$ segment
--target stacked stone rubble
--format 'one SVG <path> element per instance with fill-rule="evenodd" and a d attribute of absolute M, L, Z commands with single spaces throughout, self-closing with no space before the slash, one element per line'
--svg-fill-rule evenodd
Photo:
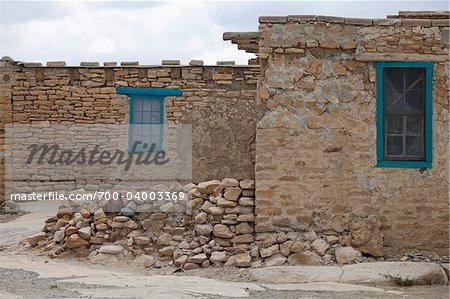
<path fill-rule="evenodd" d="M 254 224 L 255 217 L 254 204 L 255 188 L 253 180 L 239 180 L 226 178 L 221 181 L 216 180 L 182 186 L 174 184 L 167 190 L 183 190 L 191 198 L 183 203 L 164 202 L 155 204 L 130 201 L 120 209 L 120 213 L 105 213 L 103 209 L 108 204 L 103 201 L 98 203 L 68 202 L 59 208 L 57 215 L 47 219 L 42 232 L 28 238 L 28 243 L 33 247 L 46 250 L 51 258 L 63 258 L 69 256 L 87 258 L 94 263 L 109 263 L 121 261 L 130 261 L 148 267 L 158 267 L 167 265 L 189 269 L 212 266 L 226 266 L 249 267 L 288 265 L 315 265 L 339 263 L 344 264 L 363 261 L 362 252 L 376 257 L 383 256 L 382 236 L 377 219 L 354 219 L 351 224 L 351 230 L 340 234 L 324 233 L 319 235 L 310 227 L 298 232 L 262 233 L 256 234 Z"/>

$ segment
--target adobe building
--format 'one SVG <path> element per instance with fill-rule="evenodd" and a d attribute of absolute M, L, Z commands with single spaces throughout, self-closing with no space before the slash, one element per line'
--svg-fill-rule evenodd
<path fill-rule="evenodd" d="M 106 63 L 102 66 L 89 62 L 67 67 L 64 62 L 32 63 L 3 59 L 0 70 L 1 127 L 11 123 L 127 124 L 130 96 L 121 94 L 120 88 L 139 88 L 153 93 L 157 89 L 181 89 L 181 95 L 165 94 L 163 123 L 188 123 L 193 125 L 193 180 L 194 184 L 192 226 L 169 220 L 172 216 L 112 215 L 110 229 L 125 229 L 119 222 L 131 221 L 124 234 L 115 234 L 123 238 L 133 230 L 144 231 L 131 236 L 136 239 L 134 245 L 123 245 L 125 251 L 139 252 L 129 246 L 154 247 L 154 253 L 188 269 L 211 264 L 262 265 L 344 263 L 360 261 L 367 257 L 378 259 L 395 258 L 417 251 L 448 258 L 449 246 L 449 12 L 402 12 L 384 19 L 362 19 L 322 16 L 304 16 L 260 17 L 258 32 L 224 33 L 224 39 L 238 44 L 238 48 L 257 55 L 248 65 L 235 65 L 228 61 L 211 67 L 195 60 L 188 65 L 180 65 L 178 61 L 164 61 L 158 66 L 140 65 L 136 62 Z M 109 217 L 98 211 L 84 212 L 94 228 L 87 234 L 63 234 L 70 222 L 55 230 L 54 225 L 62 218 L 78 217 L 65 210 L 46 224 L 46 228 L 35 244 L 54 244 L 56 256 L 68 248 L 90 257 L 102 255 L 101 245 L 115 242 L 96 230 L 97 220 Z"/>

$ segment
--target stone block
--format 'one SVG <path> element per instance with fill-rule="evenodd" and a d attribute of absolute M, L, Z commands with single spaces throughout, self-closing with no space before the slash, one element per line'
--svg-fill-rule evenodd
<path fill-rule="evenodd" d="M 232 232 L 230 230 L 226 225 L 220 224 L 218 224 L 214 226 L 213 232 L 214 236 L 227 239 L 232 238 L 235 234 Z"/>
<path fill-rule="evenodd" d="M 261 248 L 260 250 L 260 254 L 263 258 L 271 256 L 279 252 L 279 246 L 278 244 L 265 248 Z"/>
<path fill-rule="evenodd" d="M 226 252 L 222 251 L 213 251 L 210 257 L 210 261 L 215 264 L 219 264 L 227 261 L 228 257 Z"/>
<path fill-rule="evenodd" d="M 318 17 L 317 15 L 317 22 L 333 23 L 344 24 L 345 20 L 343 17 L 329 16 L 323 16 L 319 15 Z"/>
<path fill-rule="evenodd" d="M 189 65 L 194 66 L 203 66 L 204 64 L 203 60 L 191 60 L 189 63 Z"/>
<path fill-rule="evenodd" d="M 225 189 L 224 197 L 226 200 L 233 201 L 237 201 L 239 198 L 242 192 L 240 188 L 236 187 L 229 187 Z"/>
<path fill-rule="evenodd" d="M 414 285 L 443 284 L 448 284 L 448 279 L 444 270 L 437 263 L 413 262 L 379 262 L 375 263 L 365 263 L 342 266 L 343 272 L 340 283 L 354 283 L 380 285 L 393 285 L 394 281 L 393 278 L 398 277 L 411 280 Z"/>
<path fill-rule="evenodd" d="M 138 66 L 139 64 L 139 62 L 137 61 L 124 61 L 126 62 L 121 62 L 121 66 Z"/>
<path fill-rule="evenodd" d="M 399 26 L 402 24 L 402 20 L 400 19 L 374 19 L 373 21 L 373 25 L 378 26 Z"/>
<path fill-rule="evenodd" d="M 259 23 L 286 23 L 287 21 L 287 17 L 285 16 L 260 16 L 259 19 Z"/>
<path fill-rule="evenodd" d="M 291 265 L 303 265 L 307 266 L 320 265 L 322 262 L 321 258 L 315 253 L 311 251 L 303 251 L 305 252 L 300 252 L 291 254 L 288 258 L 288 264 Z"/>
<path fill-rule="evenodd" d="M 279 253 L 278 253 L 274 255 L 270 257 L 269 257 L 264 260 L 265 266 L 269 267 L 276 266 L 280 266 L 284 264 L 286 262 L 287 258 L 281 254 Z"/>
<path fill-rule="evenodd" d="M 48 61 L 46 64 L 47 67 L 64 67 L 66 66 L 66 62 L 64 61 Z"/>
<path fill-rule="evenodd" d="M 190 263 L 200 264 L 207 260 L 207 258 L 206 254 L 202 253 L 200 254 L 199 254 L 192 256 L 187 259 L 187 262 Z"/>
<path fill-rule="evenodd" d="M 216 65 L 217 64 L 219 66 L 224 66 L 235 65 L 235 61 L 217 61 Z"/>
<path fill-rule="evenodd" d="M 450 19 L 435 19 L 431 20 L 432 22 L 432 26 L 435 27 L 433 26 L 440 27 L 449 27 L 450 25 Z"/>
<path fill-rule="evenodd" d="M 313 22 L 317 20 L 317 16 L 315 15 L 288 15 L 287 20 L 290 22 L 301 22 L 299 23 L 306 22 Z"/>
<path fill-rule="evenodd" d="M 347 264 L 357 262 L 361 262 L 362 260 L 362 256 L 361 252 L 358 251 L 351 247 L 342 247 L 340 246 L 335 249 L 335 253 L 336 259 L 339 264 Z"/>
<path fill-rule="evenodd" d="M 180 65 L 180 60 L 162 60 L 161 65 Z"/>
<path fill-rule="evenodd" d="M 41 241 L 46 239 L 46 234 L 45 232 L 41 232 L 27 238 L 27 242 L 33 247 L 35 246 Z"/>
<path fill-rule="evenodd" d="M 105 62 L 102 64 L 106 67 L 113 67 L 117 66 L 117 62 Z"/>
<path fill-rule="evenodd" d="M 213 180 L 211 181 L 203 182 L 197 185 L 197 190 L 203 194 L 209 195 L 210 194 L 214 193 L 216 189 L 217 188 L 221 186 L 221 182 L 217 180 Z"/>
<path fill-rule="evenodd" d="M 42 67 L 42 63 L 40 62 L 26 62 L 22 65 L 24 65 L 24 67 Z"/>
<path fill-rule="evenodd" d="M 424 27 L 431 27 L 431 20 L 429 19 L 402 19 L 402 26 L 409 27 L 413 27 L 417 26 Z"/>
<path fill-rule="evenodd" d="M 373 25 L 373 21 L 372 19 L 356 18 L 345 18 L 345 19 L 344 23 L 347 24 L 352 25 L 369 26 Z"/>
<path fill-rule="evenodd" d="M 235 255 L 234 258 L 235 265 L 238 267 L 250 267 L 251 265 L 251 258 L 250 254 L 246 252 L 247 253 L 243 253 Z"/>
<path fill-rule="evenodd" d="M 99 62 L 82 62 L 81 61 L 80 66 L 85 67 L 98 67 L 100 66 Z"/>

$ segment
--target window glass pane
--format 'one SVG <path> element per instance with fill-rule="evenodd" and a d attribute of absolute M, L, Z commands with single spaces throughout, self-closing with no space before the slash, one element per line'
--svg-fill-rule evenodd
<path fill-rule="evenodd" d="M 405 108 L 405 112 L 414 112 L 421 113 L 423 110 L 423 104 L 424 98 L 423 91 L 421 90 L 408 90 L 406 94 Z"/>
<path fill-rule="evenodd" d="M 395 87 L 393 83 L 391 81 L 392 77 L 388 76 L 383 80 L 385 81 L 384 92 L 384 109 L 388 112 L 402 112 L 403 110 L 403 90 L 400 86 L 400 88 Z"/>
<path fill-rule="evenodd" d="M 401 155 L 403 150 L 403 140 L 402 136 L 389 136 L 388 134 L 387 139 L 387 155 Z"/>
<path fill-rule="evenodd" d="M 147 148 L 150 147 L 151 142 L 150 137 L 151 136 L 142 136 L 142 143 L 145 144 L 143 143 L 147 144 Z"/>
<path fill-rule="evenodd" d="M 152 136 L 151 139 L 151 144 L 155 144 L 155 147 L 159 147 L 160 145 L 160 136 L 158 135 L 156 136 Z"/>
<path fill-rule="evenodd" d="M 151 111 L 151 106 L 153 101 L 151 100 L 146 100 L 144 101 L 143 102 L 143 111 Z"/>
<path fill-rule="evenodd" d="M 423 69 L 405 69 L 405 82 L 406 88 L 422 88 L 422 84 L 425 77 L 425 70 Z"/>
<path fill-rule="evenodd" d="M 161 130 L 161 125 L 155 124 L 156 125 L 151 125 L 151 135 L 159 135 Z"/>
<path fill-rule="evenodd" d="M 140 112 L 135 112 L 133 115 L 133 122 L 136 123 L 141 123 L 142 121 L 142 112 L 138 111 Z"/>
<path fill-rule="evenodd" d="M 404 100 L 403 94 L 404 86 L 404 69 L 390 69 L 388 68 L 384 70 L 384 107 L 385 111 L 390 113 L 395 112 L 403 112 Z"/>
<path fill-rule="evenodd" d="M 149 136 L 152 134 L 152 125 L 148 124 L 144 124 L 143 126 L 142 124 L 142 135 Z"/>
<path fill-rule="evenodd" d="M 137 99 L 133 99 L 133 113 L 135 113 L 139 111 L 142 111 L 142 101 Z"/>
<path fill-rule="evenodd" d="M 158 112 L 151 112 L 151 122 L 155 123 L 159 123 L 160 121 L 160 113 Z"/>
<path fill-rule="evenodd" d="M 389 134 L 402 134 L 403 132 L 403 116 L 386 116 L 386 127 L 387 125 L 386 132 Z"/>
<path fill-rule="evenodd" d="M 137 125 L 133 124 L 135 125 L 131 125 L 131 135 L 140 135 L 142 134 L 142 130 L 141 125 Z"/>
<path fill-rule="evenodd" d="M 139 135 L 134 135 L 130 141 L 130 147 L 132 148 L 136 142 L 141 142 L 141 136 Z M 137 143 L 136 148 L 140 148 L 141 146 L 141 144 L 138 144 Z"/>
<path fill-rule="evenodd" d="M 132 122 L 137 123 L 142 122 L 142 112 L 141 114 L 142 108 L 142 101 L 140 100 L 135 100 L 137 99 L 133 100 L 133 116 Z"/>
<path fill-rule="evenodd" d="M 152 121 L 152 113 L 150 112 L 143 112 L 142 118 L 143 116 L 142 121 L 144 123 L 151 123 Z"/>
<path fill-rule="evenodd" d="M 159 112 L 160 110 L 160 101 L 158 100 L 152 100 L 151 103 L 151 110 L 154 112 Z"/>
<path fill-rule="evenodd" d="M 160 115 L 162 107 L 159 99 L 138 97 L 133 97 L 132 118 L 132 122 L 137 123 L 142 123 L 140 122 L 149 123 L 160 123 Z"/>
<path fill-rule="evenodd" d="M 394 97 L 393 95 L 389 100 L 384 103 L 384 108 L 387 113 L 402 113 L 404 110 L 404 98 L 400 93 L 396 93 Z M 388 99 L 388 97 L 386 94 L 385 99 Z"/>
<path fill-rule="evenodd" d="M 416 135 L 422 135 L 423 133 L 423 117 L 421 116 L 407 116 L 406 132 L 409 136 L 409 134 Z"/>
<path fill-rule="evenodd" d="M 388 87 L 392 88 L 396 90 L 403 90 L 404 88 L 404 69 L 394 68 L 386 68 L 384 74 L 385 81 L 387 82 Z"/>
<path fill-rule="evenodd" d="M 415 156 L 422 156 L 422 140 L 421 136 L 407 136 L 406 139 L 406 155 Z"/>

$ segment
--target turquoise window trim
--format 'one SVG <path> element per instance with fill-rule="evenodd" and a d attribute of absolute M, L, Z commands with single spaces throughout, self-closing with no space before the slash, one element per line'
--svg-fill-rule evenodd
<path fill-rule="evenodd" d="M 414 168 L 432 168 L 432 86 L 433 64 L 432 62 L 374 62 L 374 66 L 376 70 L 376 96 L 377 100 L 376 113 L 377 137 L 377 167 L 391 167 Z M 384 160 L 384 143 L 383 134 L 384 130 L 383 109 L 383 68 L 424 68 L 426 72 L 425 111 L 425 160 L 421 161 L 390 161 Z"/>
<path fill-rule="evenodd" d="M 116 89 L 118 94 L 129 95 L 129 125 L 130 123 L 128 134 L 129 134 L 128 143 L 128 151 L 139 152 L 158 152 L 163 150 L 162 145 L 163 145 L 164 103 L 164 96 L 179 96 L 183 93 L 180 89 L 158 88 L 143 88 L 123 87 L 119 87 Z M 136 148 L 133 150 L 132 138 L 131 129 L 133 124 L 139 124 L 160 125 L 160 146 L 151 150 L 146 148 L 144 149 Z M 133 101 L 138 95 L 141 100 L 143 95 L 147 100 L 155 101 L 159 101 L 160 105 L 159 123 L 145 123 L 141 122 L 137 123 L 133 122 Z"/>

